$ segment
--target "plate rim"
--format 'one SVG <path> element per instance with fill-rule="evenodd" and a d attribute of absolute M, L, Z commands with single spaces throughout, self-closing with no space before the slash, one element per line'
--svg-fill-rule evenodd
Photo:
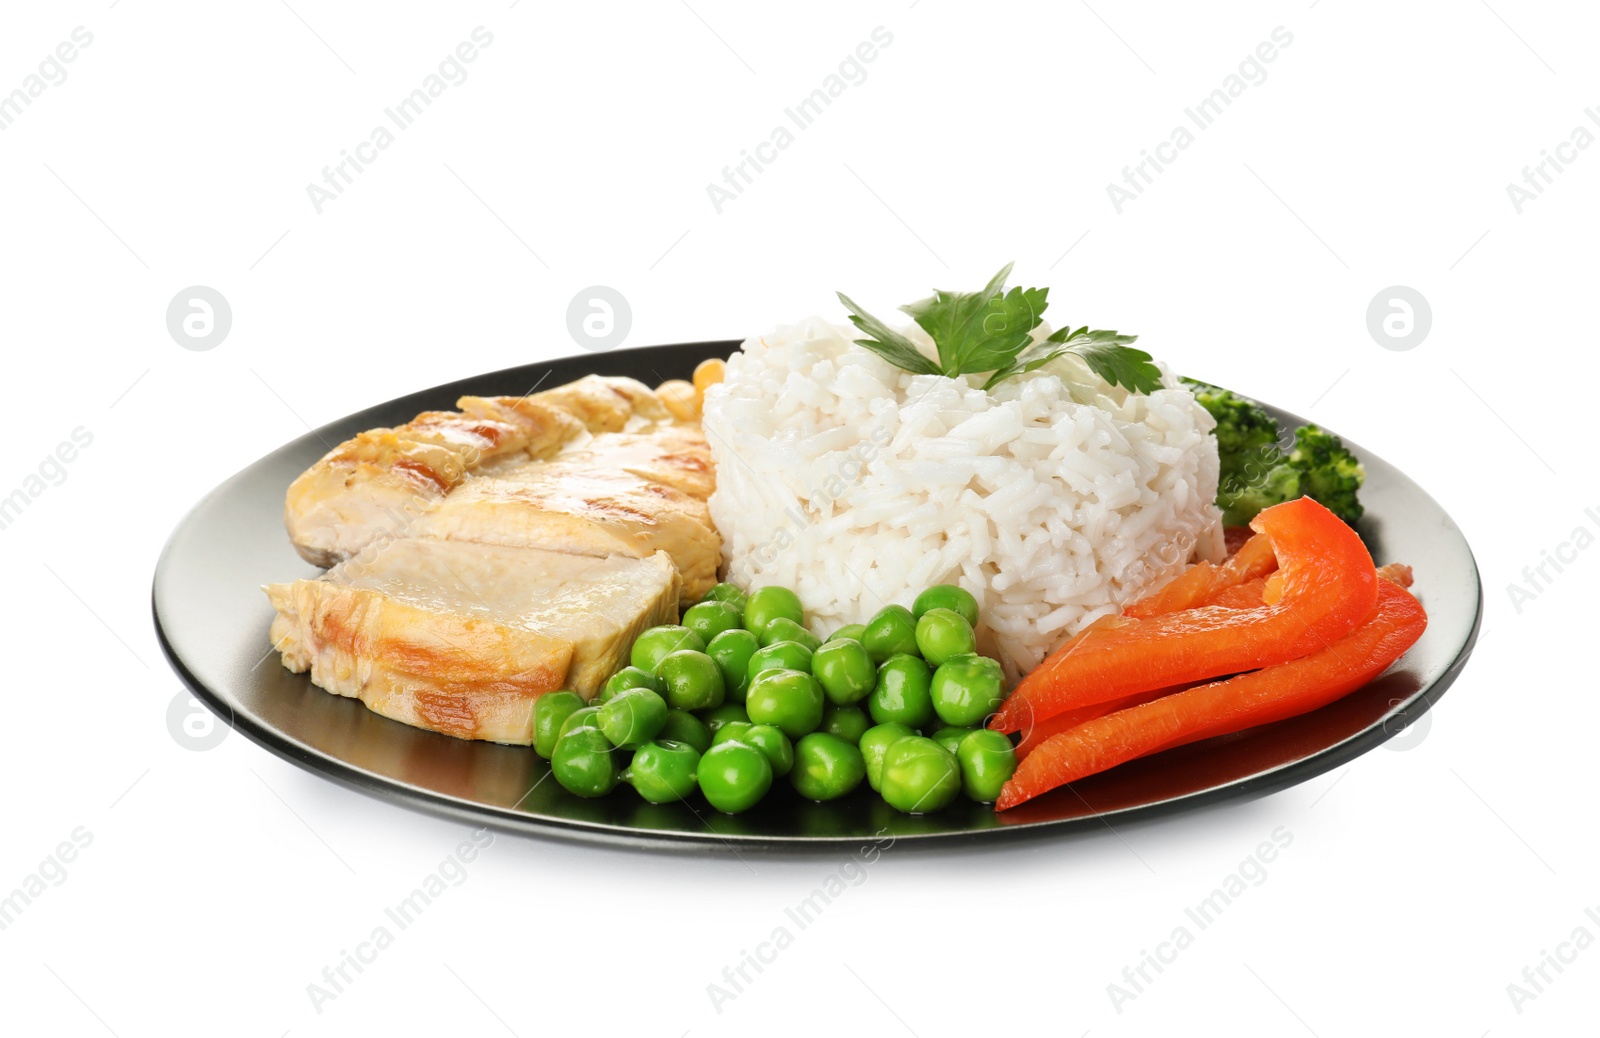
<path fill-rule="evenodd" d="M 257 464 L 303 437 L 297 437 L 250 461 L 197 500 L 169 533 L 156 562 L 151 585 L 151 618 L 162 654 L 184 685 L 217 717 L 258 746 L 312 774 L 383 801 L 443 819 L 519 835 L 628 849 L 686 852 L 755 850 L 780 853 L 831 851 L 865 842 L 865 836 L 753 835 L 649 829 L 523 813 L 493 805 L 477 803 L 374 774 L 331 754 L 303 747 L 268 723 L 236 714 L 222 694 L 206 685 L 192 672 L 170 640 L 162 618 L 160 586 L 178 539 L 197 514 Z M 1005 824 L 985 828 L 899 834 L 893 837 L 893 846 L 964 848 L 978 842 L 1074 836 L 1119 820 L 1123 824 L 1148 822 L 1175 814 L 1263 797 L 1313 779 L 1379 747 L 1429 712 L 1456 681 L 1477 644 L 1483 621 L 1484 594 L 1480 569 L 1470 543 L 1448 512 L 1416 481 L 1397 468 L 1455 526 L 1467 555 L 1475 596 L 1471 629 L 1444 670 L 1391 711 L 1361 730 L 1306 757 L 1212 787 L 1159 800 L 1074 817 Z M 398 406 L 411 398 L 447 393 L 460 386 L 527 370 L 540 364 L 580 361 L 585 355 L 567 355 L 469 376 L 381 401 L 320 426 L 306 435 L 319 436 L 370 410 Z M 730 339 L 657 344 L 608 352 L 616 358 L 674 348 L 737 349 L 744 340 Z"/>

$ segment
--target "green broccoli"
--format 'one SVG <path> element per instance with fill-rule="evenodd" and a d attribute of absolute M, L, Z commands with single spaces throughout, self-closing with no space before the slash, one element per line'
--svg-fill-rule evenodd
<path fill-rule="evenodd" d="M 1312 424 L 1296 429 L 1294 448 L 1279 460 L 1252 473 L 1247 472 L 1241 481 L 1225 484 L 1219 489 L 1217 504 L 1223 511 L 1224 524 L 1230 526 L 1245 525 L 1264 508 L 1303 496 L 1310 496 L 1348 523 L 1354 523 L 1364 513 L 1357 494 L 1364 480 L 1364 468 L 1337 436 Z"/>
<path fill-rule="evenodd" d="M 1297 467 L 1301 474 L 1302 492 L 1327 507 L 1347 523 L 1353 523 L 1361 517 L 1364 510 L 1358 499 L 1358 492 L 1364 483 L 1365 473 L 1362 465 L 1337 436 L 1313 424 L 1296 429 L 1294 446 L 1286 462 Z"/>
<path fill-rule="evenodd" d="M 1282 457 L 1277 446 L 1279 430 L 1276 420 L 1258 404 L 1224 389 L 1186 377 L 1184 382 L 1192 389 L 1197 400 L 1217 422 L 1215 432 L 1221 464 L 1219 486 L 1226 488 L 1249 482 L 1253 475 L 1276 463 Z"/>
<path fill-rule="evenodd" d="M 1286 455 L 1279 447 L 1279 423 L 1259 404 L 1214 385 L 1186 377 L 1181 380 L 1194 392 L 1195 398 L 1214 417 L 1220 465 L 1217 505 L 1223 510 L 1225 526 L 1245 526 L 1263 508 L 1302 496 L 1311 496 L 1348 523 L 1354 523 L 1364 512 L 1356 496 L 1364 481 L 1364 468 L 1338 437 L 1312 424 L 1295 430 L 1293 447 Z"/>
<path fill-rule="evenodd" d="M 1245 479 L 1220 486 L 1216 502 L 1223 513 L 1224 526 L 1246 526 L 1262 509 L 1302 496 L 1300 472 L 1284 461 L 1263 470 L 1255 479 Z"/>

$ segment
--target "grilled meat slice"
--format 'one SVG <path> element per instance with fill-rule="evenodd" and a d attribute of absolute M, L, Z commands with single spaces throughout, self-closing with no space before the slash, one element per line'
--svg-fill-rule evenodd
<path fill-rule="evenodd" d="M 631 378 L 590 375 L 568 384 L 533 394 L 531 400 L 563 410 L 577 418 L 593 433 L 631 431 L 657 423 L 672 422 L 672 416 L 655 392 L 643 384 Z"/>
<path fill-rule="evenodd" d="M 721 550 L 705 503 L 715 486 L 710 452 L 698 423 L 675 421 L 654 391 L 631 379 L 592 376 L 526 397 L 463 397 L 459 412 L 429 412 L 400 427 L 367 431 L 340 445 L 295 480 L 286 497 L 286 523 L 297 550 L 308 560 L 325 567 L 352 557 L 371 545 L 416 536 L 602 555 L 616 553 L 641 558 L 665 549 L 680 569 L 686 601 L 692 601 L 714 583 Z"/>
<path fill-rule="evenodd" d="M 644 628 L 676 619 L 678 604 L 697 600 L 715 582 L 721 547 L 705 503 L 715 486 L 709 451 L 698 423 L 676 421 L 655 393 L 631 379 L 592 377 L 526 397 L 463 397 L 458 412 L 429 412 L 398 428 L 371 430 L 341 444 L 293 482 L 286 501 L 286 521 L 297 550 L 310 561 L 335 567 L 321 577 L 267 587 L 277 614 L 270 632 L 286 666 L 338 695 L 361 698 L 375 713 L 452 736 L 524 744 L 531 740 L 532 702 L 545 691 L 564 686 L 590 697 L 625 660 L 633 640 Z"/>
<path fill-rule="evenodd" d="M 715 488 L 714 468 L 706 439 L 698 425 L 666 424 L 644 433 L 606 433 L 569 442 L 554 460 L 568 465 L 583 466 L 595 471 L 620 471 L 673 488 L 701 501 L 707 501 Z"/>
<path fill-rule="evenodd" d="M 329 566 L 354 554 L 376 539 L 402 536 L 412 520 L 466 479 L 476 468 L 508 458 L 549 457 L 586 427 L 567 411 L 531 399 L 464 397 L 459 403 L 464 412 L 430 412 L 394 429 L 371 429 L 337 446 L 292 483 L 286 497 L 285 520 L 290 537 L 300 555 L 315 565 Z"/>
<path fill-rule="evenodd" d="M 333 693 L 358 698 L 379 715 L 456 737 L 526 745 L 532 741 L 532 706 L 539 693 L 565 687 L 591 698 L 609 675 L 624 665 L 633 639 L 647 627 L 674 620 L 680 591 L 677 570 L 667 555 L 595 557 L 534 549 L 423 539 L 402 539 L 362 553 L 317 578 L 272 585 L 265 589 L 277 613 L 270 634 L 290 671 L 310 671 L 312 682 Z"/>
<path fill-rule="evenodd" d="M 704 500 L 625 471 L 596 468 L 584 463 L 559 460 L 552 462 L 532 462 L 469 481 L 437 503 L 413 525 L 414 536 L 510 546 L 530 546 L 583 555 L 622 555 L 641 559 L 662 550 L 670 556 L 681 574 L 684 605 L 698 600 L 715 582 L 722 549 Z"/>
<path fill-rule="evenodd" d="M 635 473 L 705 501 L 714 483 L 709 452 L 698 424 L 676 423 L 654 392 L 634 379 L 592 376 L 526 397 L 462 397 L 459 412 L 429 412 L 400 427 L 365 431 L 335 448 L 294 481 L 286 496 L 285 519 L 291 540 L 304 559 L 327 567 L 353 555 L 372 543 L 410 535 L 414 521 L 475 475 L 495 475 L 533 461 L 555 458 L 567 452 L 595 467 Z"/>

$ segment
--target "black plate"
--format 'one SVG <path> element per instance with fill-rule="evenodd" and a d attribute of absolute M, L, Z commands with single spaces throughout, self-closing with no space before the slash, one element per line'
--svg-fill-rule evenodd
<path fill-rule="evenodd" d="M 980 839 L 1027 832 L 1061 832 L 1277 791 L 1335 768 L 1383 742 L 1425 712 L 1460 672 L 1478 634 L 1481 585 L 1472 553 L 1454 522 L 1417 484 L 1373 454 L 1356 448 L 1368 471 L 1360 532 L 1378 560 L 1410 562 L 1431 621 L 1425 635 L 1390 672 L 1357 693 L 1310 715 L 1134 761 L 998 815 L 986 806 L 961 801 L 931 816 L 901 816 L 866 789 L 829 805 L 803 801 L 783 784 L 752 812 L 734 817 L 717 814 L 701 801 L 653 807 L 625 788 L 597 801 L 577 798 L 546 779 L 548 767 L 529 749 L 463 741 L 405 726 L 372 713 L 358 701 L 330 695 L 281 667 L 266 634 L 272 613 L 260 585 L 317 573 L 291 547 L 281 521 L 287 484 L 333 445 L 369 427 L 399 425 L 425 409 L 450 409 L 461 394 L 519 394 L 540 383 L 551 387 L 592 373 L 633 376 L 653 385 L 667 378 L 687 378 L 701 359 L 733 353 L 736 340 L 645 348 L 570 358 L 492 373 L 419 392 L 358 413 L 291 442 L 232 477 L 200 502 L 172 535 L 154 574 L 153 607 L 159 638 L 176 671 L 203 702 L 237 730 L 288 761 L 373 795 L 472 824 L 528 833 L 669 846 L 717 844 L 783 846 L 857 845 L 870 840 Z M 1275 410 L 1291 426 L 1302 420 Z"/>

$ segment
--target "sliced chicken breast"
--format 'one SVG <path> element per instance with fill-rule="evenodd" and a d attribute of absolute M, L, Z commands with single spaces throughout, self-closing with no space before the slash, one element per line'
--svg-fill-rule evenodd
<path fill-rule="evenodd" d="M 707 501 L 715 488 L 714 469 L 708 444 L 698 424 L 666 424 L 641 433 L 603 433 L 597 436 L 577 438 L 567 443 L 554 460 L 570 466 L 582 466 L 594 471 L 620 471 L 673 488 L 701 501 Z"/>
<path fill-rule="evenodd" d="M 687 602 L 714 584 L 721 551 L 706 503 L 714 488 L 714 469 L 699 423 L 676 421 L 653 390 L 632 379 L 592 376 L 526 397 L 463 397 L 460 412 L 430 412 L 401 427 L 366 431 L 336 448 L 296 479 L 286 497 L 286 524 L 295 547 L 306 560 L 325 567 L 353 557 L 369 546 L 401 538 L 426 537 L 601 555 L 617 553 L 641 559 L 664 549 L 679 567 Z"/>
<path fill-rule="evenodd" d="M 681 573 L 683 603 L 695 602 L 715 583 L 722 550 L 704 500 L 622 470 L 602 470 L 583 463 L 562 461 L 532 462 L 469 481 L 441 500 L 414 523 L 413 536 L 496 545 L 536 547 L 593 556 L 617 554 L 639 558 L 666 551 Z"/>
<path fill-rule="evenodd" d="M 631 378 L 591 375 L 559 387 L 533 394 L 530 399 L 563 410 L 577 418 L 593 433 L 631 431 L 654 424 L 673 421 L 672 415 L 654 391 L 640 382 Z"/>
<path fill-rule="evenodd" d="M 715 486 L 709 451 L 698 423 L 677 423 L 654 392 L 634 379 L 592 376 L 526 397 L 464 397 L 458 402 L 461 412 L 429 412 L 400 427 L 367 431 L 336 447 L 293 482 L 286 497 L 285 520 L 292 541 L 304 559 L 326 567 L 350 557 L 372 543 L 416 535 L 416 521 L 476 476 L 500 476 L 537 460 L 572 460 L 604 473 L 630 474 L 705 502 Z M 528 543 L 519 536 L 485 538 L 487 543 Z M 695 514 L 711 530 L 709 512 Z"/>
<path fill-rule="evenodd" d="M 292 542 L 301 556 L 316 565 L 328 566 L 351 556 L 376 539 L 402 536 L 412 520 L 484 465 L 508 458 L 549 457 L 569 440 L 585 431 L 585 426 L 567 411 L 528 398 L 462 398 L 462 412 L 429 412 L 398 428 L 369 430 L 337 446 L 292 483 L 286 495 L 285 522 Z"/>
<path fill-rule="evenodd" d="M 375 712 L 404 723 L 458 737 L 524 745 L 531 743 L 533 701 L 545 691 L 565 687 L 591 698 L 610 674 L 624 665 L 631 642 L 643 629 L 675 619 L 680 590 L 677 569 L 666 554 L 593 556 L 447 540 L 402 539 L 360 554 L 319 577 L 265 587 L 277 614 L 270 632 L 288 670 L 310 673 L 313 682 L 332 693 L 360 699 Z"/>

